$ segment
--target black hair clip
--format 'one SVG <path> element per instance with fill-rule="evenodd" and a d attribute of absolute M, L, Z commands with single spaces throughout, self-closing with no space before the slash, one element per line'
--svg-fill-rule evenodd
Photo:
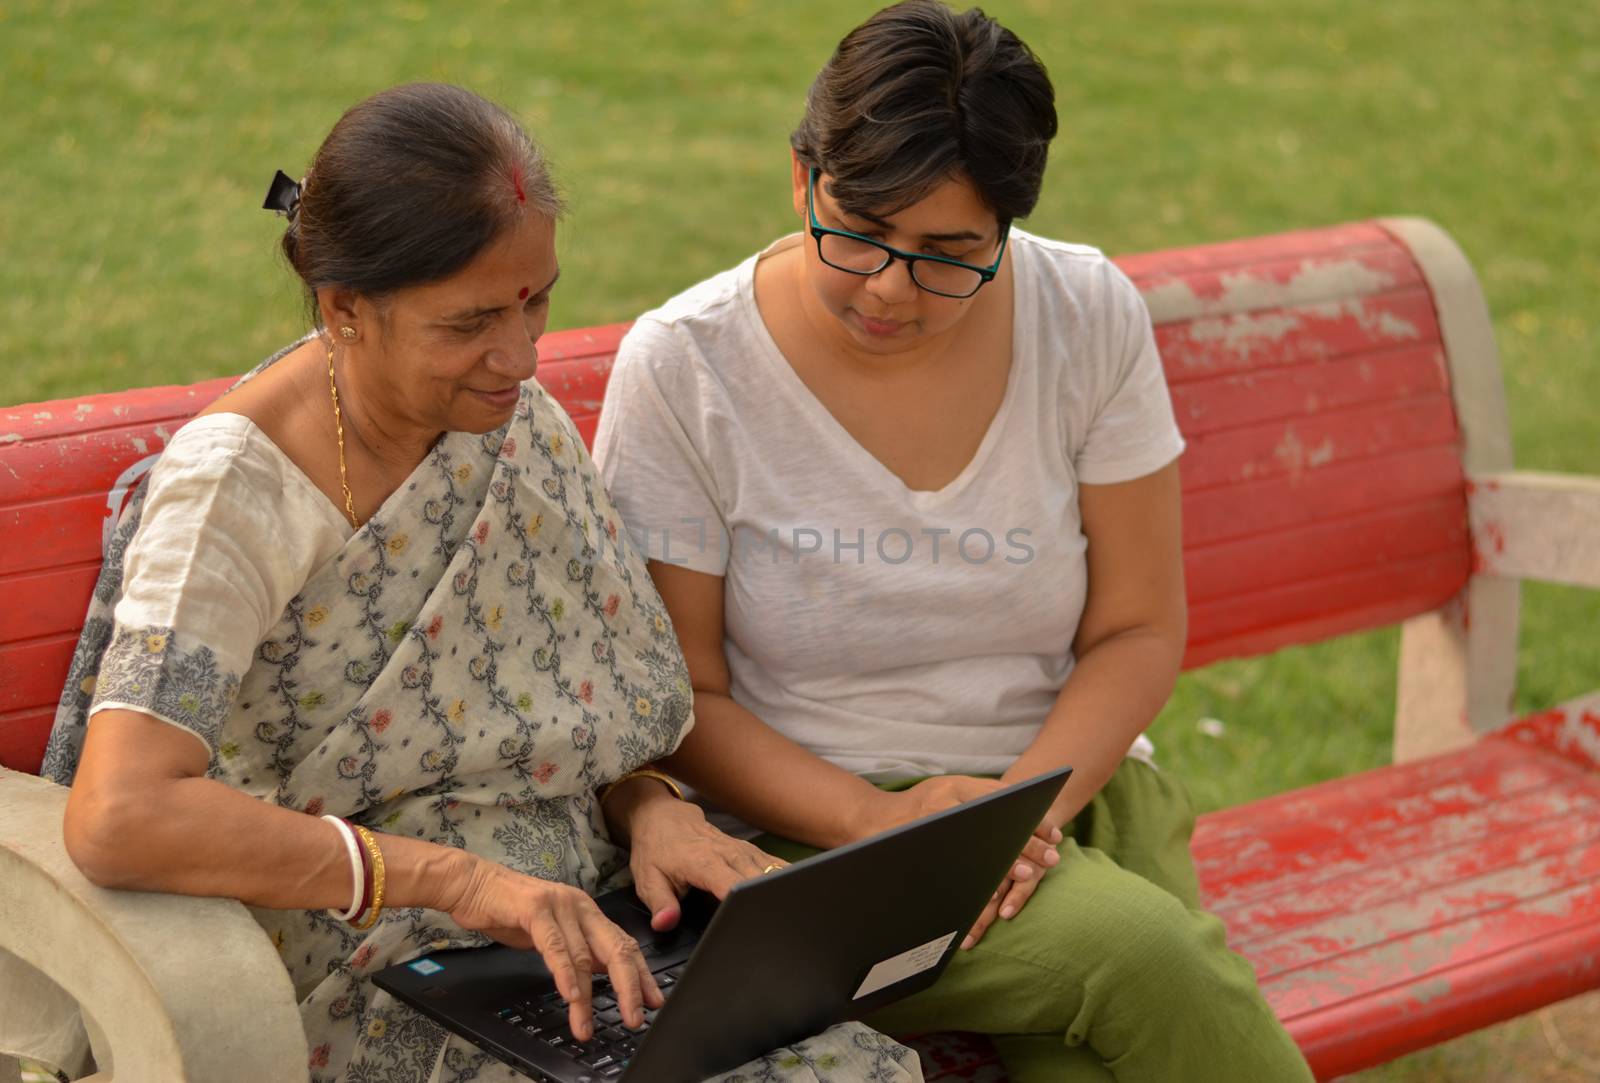
<path fill-rule="evenodd" d="M 263 209 L 271 210 L 292 219 L 296 213 L 300 202 L 302 186 L 280 170 L 275 174 L 263 205 Z"/>

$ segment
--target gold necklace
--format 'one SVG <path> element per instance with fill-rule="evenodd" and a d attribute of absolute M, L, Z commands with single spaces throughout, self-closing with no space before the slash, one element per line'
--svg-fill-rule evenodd
<path fill-rule="evenodd" d="M 358 530 L 360 525 L 354 509 L 352 492 L 348 484 L 341 411 L 338 393 L 334 377 L 334 349 L 330 340 L 327 350 L 327 366 L 330 394 L 332 401 L 336 428 L 340 481 L 347 514 L 354 529 Z"/>

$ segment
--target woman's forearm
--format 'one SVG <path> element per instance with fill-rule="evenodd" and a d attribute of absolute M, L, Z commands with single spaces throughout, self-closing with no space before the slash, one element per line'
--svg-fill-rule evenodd
<path fill-rule="evenodd" d="M 1152 721 L 1171 693 L 1181 661 L 1182 645 L 1171 636 L 1150 629 L 1136 629 L 1104 639 L 1081 656 L 1034 741 L 1001 777 L 1010 784 L 1064 765 L 1073 766 L 1073 773 L 1051 810 L 1054 823 L 1063 824 L 1075 817 L 1117 770 L 1133 741 Z"/>
<path fill-rule="evenodd" d="M 74 786 L 63 827 L 69 854 L 91 881 L 106 887 L 237 899 L 249 905 L 278 909 L 345 909 L 352 904 L 353 882 L 349 853 L 336 827 L 318 817 L 272 805 L 203 776 Z M 379 833 L 377 838 L 385 861 L 385 907 L 421 906 L 447 910 L 469 879 L 474 858 L 460 851 L 411 838 Z"/>
<path fill-rule="evenodd" d="M 664 761 L 669 769 L 720 808 L 761 829 L 820 848 L 833 848 L 875 831 L 875 812 L 885 795 L 863 779 L 824 760 L 771 728 L 725 693 L 696 690 L 694 704 L 696 723 L 678 750 Z"/>

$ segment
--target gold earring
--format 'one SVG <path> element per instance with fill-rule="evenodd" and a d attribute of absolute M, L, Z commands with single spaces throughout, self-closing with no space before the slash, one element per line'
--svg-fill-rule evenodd
<path fill-rule="evenodd" d="M 354 340 L 357 336 L 356 330 L 350 326 L 346 325 L 340 327 L 340 335 L 346 340 Z"/>

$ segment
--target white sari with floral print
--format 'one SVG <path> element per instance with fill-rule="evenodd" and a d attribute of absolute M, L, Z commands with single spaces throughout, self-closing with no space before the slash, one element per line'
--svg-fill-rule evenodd
<path fill-rule="evenodd" d="M 641 557 L 616 541 L 627 536 L 570 419 L 544 391 L 530 382 L 508 426 L 487 436 L 448 432 L 376 515 L 308 573 L 263 638 L 241 651 L 218 647 L 221 636 L 173 623 L 142 623 L 120 604 L 147 500 L 160 507 L 160 465 L 120 522 L 89 612 L 41 773 L 65 784 L 72 780 L 88 716 L 105 706 L 132 707 L 183 728 L 206 743 L 211 777 L 284 807 L 340 815 L 375 829 L 466 849 L 528 874 L 579 886 L 591 894 L 626 883 L 626 855 L 609 842 L 595 792 L 609 781 L 674 749 L 692 721 L 687 669 Z M 301 1003 L 314 1080 L 409 1082 L 519 1079 L 510 1069 L 375 989 L 367 979 L 375 970 L 429 951 L 486 942 L 434 910 L 387 910 L 373 930 L 359 932 L 321 911 L 252 910 L 277 945 Z M 914 1054 L 854 1024 L 753 1063 L 728 1078 L 756 1080 L 920 1080 Z M 249 569 L 232 568 L 212 579 L 249 578 Z"/>

